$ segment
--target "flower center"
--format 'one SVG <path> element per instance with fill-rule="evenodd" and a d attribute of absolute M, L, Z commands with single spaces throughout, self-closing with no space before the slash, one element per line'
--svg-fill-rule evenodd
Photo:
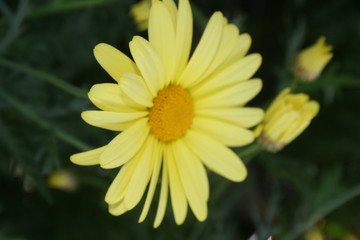
<path fill-rule="evenodd" d="M 153 103 L 154 103 L 153 107 L 149 109 L 149 123 L 151 128 L 151 132 L 159 139 L 165 142 L 173 141 L 179 138 L 185 134 L 192 122 L 193 116 L 193 103 L 192 98 L 189 92 L 179 86 L 170 85 L 164 89 L 159 91 L 157 97 L 154 98 Z"/>

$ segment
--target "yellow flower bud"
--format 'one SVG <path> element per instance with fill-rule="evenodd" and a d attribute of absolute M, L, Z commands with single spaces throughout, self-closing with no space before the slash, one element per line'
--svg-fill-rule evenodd
<path fill-rule="evenodd" d="M 296 76 L 300 79 L 304 81 L 312 81 L 319 77 L 324 68 L 332 58 L 333 56 L 332 50 L 332 46 L 325 44 L 325 37 L 320 37 L 315 44 L 303 50 L 295 57 L 293 65 L 293 71 Z"/>
<path fill-rule="evenodd" d="M 308 95 L 302 93 L 298 94 L 290 94 L 290 89 L 288 88 L 282 91 L 269 107 L 266 113 L 262 124 L 258 128 L 260 132 L 259 141 L 262 146 L 269 151 L 276 152 L 280 150 L 303 132 L 305 128 L 309 125 L 311 121 L 317 114 L 319 110 L 319 104 L 315 101 L 310 101 Z"/>
<path fill-rule="evenodd" d="M 141 1 L 131 6 L 130 13 L 134 19 L 135 22 L 139 31 L 143 31 L 147 29 L 148 27 L 148 22 L 151 4 L 151 0 L 141 0 Z"/>
<path fill-rule="evenodd" d="M 66 170 L 58 170 L 60 171 L 55 171 L 50 174 L 47 182 L 50 187 L 59 189 L 65 191 L 70 192 L 75 190 L 77 186 L 77 180 L 75 176 L 72 171 Z"/>

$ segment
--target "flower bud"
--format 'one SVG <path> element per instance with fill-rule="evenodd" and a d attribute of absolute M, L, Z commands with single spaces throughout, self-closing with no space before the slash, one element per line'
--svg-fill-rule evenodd
<path fill-rule="evenodd" d="M 310 124 L 311 120 L 316 116 L 319 110 L 319 104 L 315 101 L 310 101 L 308 95 L 302 93 L 298 94 L 290 94 L 290 89 L 288 88 L 283 90 L 270 106 L 265 114 L 263 122 L 257 129 L 259 136 L 258 140 L 264 149 L 272 152 L 276 152 L 280 150 L 302 133 L 306 127 Z"/>
<path fill-rule="evenodd" d="M 333 56 L 332 50 L 332 46 L 325 44 L 325 37 L 320 37 L 315 44 L 303 50 L 295 57 L 293 65 L 293 72 L 300 80 L 305 81 L 312 81 L 318 78 L 323 70 L 325 66 L 326 66 Z"/>

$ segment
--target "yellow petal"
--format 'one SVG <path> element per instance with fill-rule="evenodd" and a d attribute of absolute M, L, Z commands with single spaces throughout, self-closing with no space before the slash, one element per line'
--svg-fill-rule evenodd
<path fill-rule="evenodd" d="M 203 116 L 218 119 L 232 123 L 236 124 L 243 127 L 248 128 L 252 127 L 256 125 L 261 122 L 264 116 L 264 112 L 262 109 L 258 108 L 246 107 L 242 107 L 244 108 L 224 108 L 204 109 L 200 109 L 195 112 L 196 116 Z"/>
<path fill-rule="evenodd" d="M 311 101 L 309 102 L 304 106 L 304 110 L 305 114 L 311 117 L 312 118 L 316 116 L 318 114 L 320 107 L 319 103 L 315 101 Z"/>
<path fill-rule="evenodd" d="M 193 29 L 193 24 L 192 13 L 190 5 L 188 0 L 179 1 L 179 6 L 177 20 L 176 32 L 175 55 L 175 71 L 177 71 L 175 78 L 170 80 L 174 82 L 179 76 L 183 71 L 188 61 L 189 56 L 191 48 Z"/>
<path fill-rule="evenodd" d="M 210 118 L 202 117 L 195 117 L 191 127 L 193 130 L 200 131 L 210 136 L 226 146 L 243 146 L 253 142 L 254 138 L 252 131 L 246 129 L 240 126 L 234 124 L 219 120 Z"/>
<path fill-rule="evenodd" d="M 297 119 L 299 119 L 300 115 L 295 111 L 290 111 L 285 114 L 283 114 L 278 118 L 271 119 L 267 124 L 265 124 L 264 130 L 271 139 L 278 139 L 282 133 L 286 130 L 291 123 Z"/>
<path fill-rule="evenodd" d="M 89 123 L 88 124 L 110 130 L 119 131 L 123 131 L 137 120 L 141 118 L 142 118 L 148 114 L 148 112 L 136 112 L 130 113 L 114 112 L 102 111 L 90 110 L 92 111 L 88 111 L 82 112 L 81 116 L 85 122 Z"/>
<path fill-rule="evenodd" d="M 253 131 L 255 139 L 256 138 L 258 138 L 262 132 L 263 128 L 264 128 L 264 124 L 260 123 L 262 124 L 259 124 Z"/>
<path fill-rule="evenodd" d="M 133 73 L 125 73 L 121 78 L 121 80 L 120 85 L 125 95 L 131 99 L 133 101 L 140 105 L 148 107 L 152 107 L 153 103 L 153 101 L 152 103 L 153 98 L 151 94 L 142 77 L 139 76 Z"/>
<path fill-rule="evenodd" d="M 108 83 L 103 83 L 101 84 L 95 84 L 90 90 L 88 94 L 89 99 L 91 100 L 94 105 L 101 109 L 105 111 L 110 111 L 129 112 L 134 111 L 134 110 L 124 103 L 121 97 L 121 92 L 120 88 L 118 84 Z"/>
<path fill-rule="evenodd" d="M 177 225 L 181 225 L 184 221 L 186 217 L 187 213 L 187 203 L 184 190 L 181 182 L 175 160 L 174 154 L 172 150 L 173 146 L 172 147 L 172 143 L 169 143 L 165 150 L 165 155 L 164 159 L 167 163 L 169 177 L 170 191 L 171 201 L 174 214 L 175 221 Z"/>
<path fill-rule="evenodd" d="M 288 101 L 290 101 L 295 109 L 301 109 L 309 100 L 309 96 L 307 94 L 299 93 L 297 94 L 292 94 L 287 96 L 286 99 L 288 99 Z"/>
<path fill-rule="evenodd" d="M 174 22 L 172 21 L 172 17 L 168 9 L 164 3 L 160 1 L 155 1 L 152 7 L 150 12 L 149 25 L 149 31 L 148 29 L 149 37 L 149 41 L 159 55 L 162 60 L 164 66 L 165 72 L 165 86 L 169 83 L 171 78 L 173 78 L 175 69 L 174 61 L 175 53 L 175 47 L 174 49 L 175 41 L 175 31 Z"/>
<path fill-rule="evenodd" d="M 168 178 L 168 174 L 167 165 L 166 161 L 163 161 L 162 176 L 161 186 L 159 202 L 153 227 L 156 228 L 160 225 L 162 221 L 165 214 L 166 207 L 167 203 L 169 182 Z"/>
<path fill-rule="evenodd" d="M 181 85 L 182 87 L 187 88 L 194 85 L 202 80 L 202 76 L 206 71 L 210 65 L 214 58 L 217 52 L 221 38 L 224 25 L 224 18 L 221 12 L 216 12 L 211 17 L 202 37 L 182 75 L 177 83 Z"/>
<path fill-rule="evenodd" d="M 245 33 L 239 36 L 235 45 L 230 55 L 224 64 L 225 66 L 232 63 L 237 61 L 244 57 L 247 53 L 251 45 L 251 38 L 249 34 Z"/>
<path fill-rule="evenodd" d="M 125 207 L 129 210 L 133 208 L 138 204 L 141 199 L 143 195 L 150 178 L 153 166 L 152 156 L 154 149 L 154 145 L 156 140 L 153 135 L 149 135 L 143 146 L 143 150 L 138 153 L 136 157 L 140 159 L 134 171 L 128 186 L 127 191 L 124 198 Z"/>
<path fill-rule="evenodd" d="M 106 147 L 107 146 L 105 146 L 91 150 L 75 154 L 70 157 L 71 162 L 72 162 L 78 165 L 87 166 L 99 164 L 100 155 L 102 154 Z"/>
<path fill-rule="evenodd" d="M 224 63 L 224 62 L 229 56 L 235 45 L 238 38 L 239 32 L 238 28 L 235 25 L 231 24 L 227 24 L 224 28 L 222 34 L 222 36 L 220 42 L 219 47 L 213 61 L 211 63 L 206 72 L 202 77 L 206 77 L 211 74 L 220 66 Z"/>
<path fill-rule="evenodd" d="M 277 115 L 279 111 L 279 109 L 282 113 L 285 109 L 287 112 L 288 108 L 284 108 L 285 105 L 283 100 L 290 92 L 290 88 L 285 88 L 287 89 L 282 90 L 282 92 L 276 97 L 267 110 L 265 116 L 264 121 L 268 121 L 269 118 L 274 118 L 275 113 Z M 287 107 L 289 107 L 288 105 Z"/>
<path fill-rule="evenodd" d="M 176 27 L 177 12 L 177 8 L 176 5 L 173 0 L 164 0 L 162 1 L 167 8 L 168 12 L 169 11 L 171 18 L 172 21 L 174 26 Z"/>
<path fill-rule="evenodd" d="M 184 144 L 180 138 L 178 141 L 174 142 L 173 147 L 176 163 L 181 181 L 183 187 L 190 206 L 194 214 L 199 221 L 204 221 L 207 216 L 207 196 L 205 195 L 208 190 L 203 188 L 203 182 L 205 180 L 200 177 L 204 176 L 204 169 L 199 168 L 198 164 L 202 165 L 197 157 L 192 154 Z"/>
<path fill-rule="evenodd" d="M 151 179 L 147 195 L 144 206 L 139 219 L 139 222 L 143 222 L 145 219 L 147 215 L 150 208 L 150 207 L 158 181 L 160 171 L 161 163 L 162 165 L 163 148 L 159 141 L 155 143 L 155 148 L 153 153 L 152 160 L 154 165 Z"/>
<path fill-rule="evenodd" d="M 284 139 L 287 141 L 292 141 L 300 135 L 309 125 L 311 121 L 308 119 L 301 119 L 303 120 L 299 122 L 296 128 L 293 129 L 293 132 L 289 133 L 289 139 Z"/>
<path fill-rule="evenodd" d="M 188 156 L 190 154 L 192 155 L 191 159 L 192 158 L 196 159 L 196 161 L 192 161 L 190 162 L 186 160 L 184 161 L 189 162 L 189 167 L 191 164 L 191 167 L 197 175 L 198 183 L 194 184 L 197 186 L 198 192 L 204 201 L 207 202 L 209 198 L 209 183 L 206 169 L 202 162 L 196 155 L 192 153 L 183 140 L 180 141 L 185 145 L 187 153 L 184 153 Z"/>
<path fill-rule="evenodd" d="M 152 47 L 148 41 L 141 37 L 135 36 L 129 45 L 131 53 L 140 71 L 143 78 L 153 97 L 155 97 L 158 91 L 164 87 L 165 83 L 165 73 L 164 66 L 160 57 L 156 50 Z"/>
<path fill-rule="evenodd" d="M 253 76 L 256 71 L 257 71 L 261 64 L 262 59 L 260 54 L 251 54 L 240 60 L 234 63 L 225 69 L 217 73 L 212 75 L 198 86 L 191 90 L 194 97 L 198 97 L 218 91 L 224 87 L 232 85 L 247 80 Z"/>
<path fill-rule="evenodd" d="M 110 204 L 109 207 L 109 211 L 112 215 L 117 216 L 121 215 L 127 211 L 127 209 L 126 209 L 123 201 L 121 201 L 115 204 Z"/>
<path fill-rule="evenodd" d="M 222 107 L 229 107 L 238 106 L 242 105 L 246 103 L 259 93 L 261 89 L 262 85 L 262 81 L 259 79 L 253 79 L 245 82 L 241 82 L 237 84 L 220 90 L 212 94 L 208 94 L 199 99 L 195 103 L 195 108 L 197 109 Z"/>
<path fill-rule="evenodd" d="M 296 121 L 294 121 L 290 124 L 289 125 L 280 136 L 278 140 L 279 143 L 287 144 L 292 141 L 301 134 L 304 130 L 310 123 L 310 118 L 304 118 Z"/>
<path fill-rule="evenodd" d="M 120 77 L 126 72 L 138 73 L 137 67 L 132 60 L 120 51 L 113 47 L 109 45 L 104 43 L 99 43 L 101 44 L 96 45 L 94 49 L 94 53 L 95 57 L 98 62 L 108 73 L 114 80 L 119 81 Z"/>
<path fill-rule="evenodd" d="M 226 178 L 233 181 L 238 182 L 242 181 L 246 178 L 247 174 L 246 168 L 240 158 L 236 154 L 226 147 L 208 136 L 193 130 L 188 130 L 187 134 L 185 135 L 184 140 L 189 148 L 194 152 L 209 169 Z"/>
<path fill-rule="evenodd" d="M 102 168 L 113 168 L 118 167 L 122 165 L 131 159 L 139 150 L 142 146 L 149 132 L 148 119 L 144 118 L 134 123 L 134 124 L 115 137 L 108 145 L 105 150 L 100 157 L 100 164 Z"/>
<path fill-rule="evenodd" d="M 111 184 L 105 196 L 105 201 L 109 204 L 111 205 L 123 200 L 125 194 L 128 187 L 128 184 L 132 176 L 135 169 L 138 164 L 139 158 L 134 158 L 131 160 L 122 167 L 117 175 Z"/>
<path fill-rule="evenodd" d="M 145 105 L 141 105 L 134 101 L 126 95 L 125 96 L 124 92 L 118 84 L 105 83 L 103 84 L 97 84 L 92 87 L 88 95 L 90 99 L 96 106 L 105 111 L 126 112 L 124 113 L 140 111 L 148 109 Z"/>

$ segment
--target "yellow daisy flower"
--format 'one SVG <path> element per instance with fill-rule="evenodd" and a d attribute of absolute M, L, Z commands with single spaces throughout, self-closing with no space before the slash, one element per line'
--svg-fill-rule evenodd
<path fill-rule="evenodd" d="M 105 197 L 111 214 L 119 215 L 133 208 L 139 203 L 148 187 L 145 203 L 139 221 L 143 221 L 147 215 L 162 170 L 159 203 L 153 227 L 159 226 L 165 213 L 169 188 L 174 217 L 177 224 L 182 224 L 187 216 L 188 205 L 199 221 L 204 221 L 207 216 L 207 203 L 209 196 L 209 186 L 205 166 L 216 173 L 236 182 L 243 181 L 247 175 L 247 170 L 237 155 L 226 146 L 244 146 L 254 141 L 254 134 L 246 128 L 255 126 L 263 119 L 262 109 L 243 107 L 261 90 L 262 84 L 260 79 L 250 79 L 261 64 L 261 57 L 258 53 L 245 56 L 250 46 L 251 40 L 248 34 L 240 34 L 236 25 L 228 24 L 222 13 L 217 12 L 212 15 L 201 39 L 190 59 L 189 58 L 192 41 L 192 13 L 188 0 L 180 0 L 178 8 L 172 0 L 153 1 L 149 19 L 149 41 L 136 35 L 129 45 L 134 62 L 118 50 L 104 43 L 97 45 L 93 51 L 98 63 L 118 82 L 93 85 L 89 93 L 89 98 L 102 111 L 84 111 L 81 116 L 90 125 L 121 132 L 106 146 L 71 156 L 71 161 L 80 165 L 93 165 L 98 164 L 105 169 L 122 167 L 110 187 Z"/>

